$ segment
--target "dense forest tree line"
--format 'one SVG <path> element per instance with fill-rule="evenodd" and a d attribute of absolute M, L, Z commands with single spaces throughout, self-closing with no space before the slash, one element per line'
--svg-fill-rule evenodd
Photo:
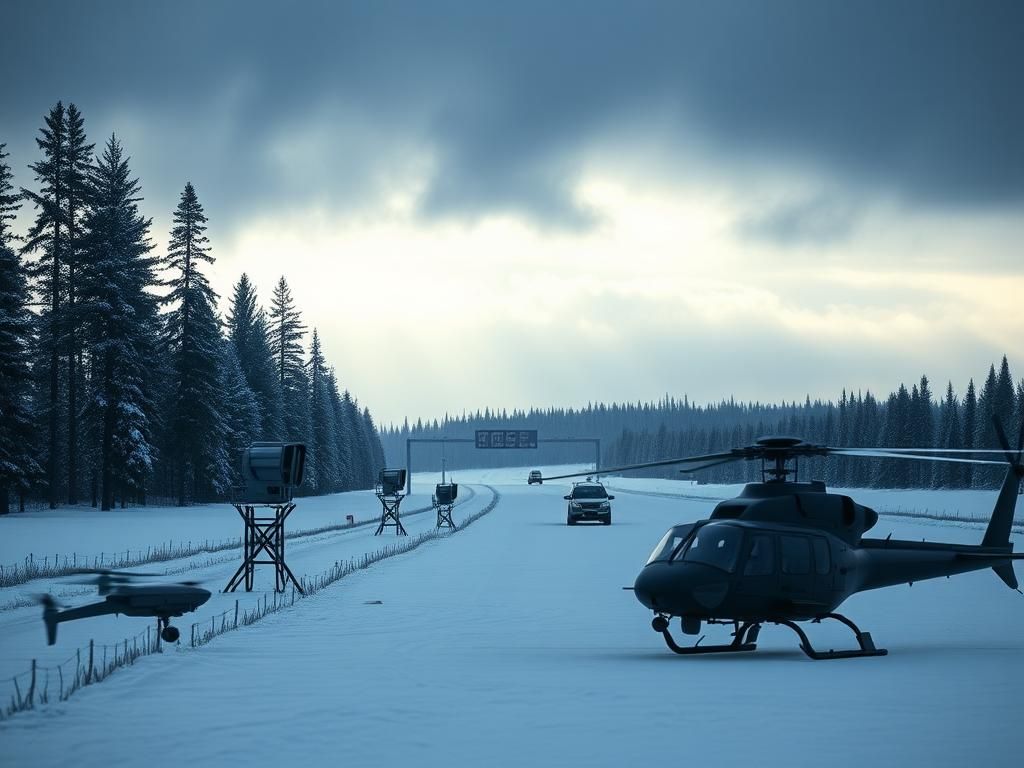
<path fill-rule="evenodd" d="M 193 184 L 186 183 L 175 212 L 167 252 L 159 256 L 150 238 L 151 220 L 140 213 L 141 189 L 117 136 L 111 136 L 98 156 L 87 139 L 82 115 L 74 105 L 57 104 L 48 114 L 36 141 L 42 158 L 30 165 L 36 188 L 15 190 L 6 145 L 0 143 L 0 514 L 35 501 L 55 506 L 86 501 L 103 508 L 170 498 L 178 504 L 226 498 L 239 482 L 239 457 L 245 445 L 262 439 L 306 442 L 308 472 L 300 494 L 317 494 L 371 487 L 385 459 L 371 412 L 340 386 L 334 369 L 327 363 L 315 328 L 308 356 L 302 345 L 306 330 L 284 277 L 276 285 L 269 313 L 260 307 L 254 287 L 244 273 L 236 283 L 223 321 L 218 313 L 218 298 L 203 271 L 215 258 L 206 234 L 207 218 Z M 19 208 L 28 203 L 36 217 L 23 237 L 12 228 Z"/>
<path fill-rule="evenodd" d="M 630 404 L 592 404 L 580 409 L 489 410 L 426 422 L 384 428 L 382 438 L 389 465 L 405 466 L 406 438 L 472 438 L 476 429 L 537 429 L 541 438 L 594 437 L 601 439 L 603 467 L 628 465 L 666 458 L 712 453 L 751 444 L 759 437 L 768 434 L 797 436 L 816 444 L 850 447 L 1000 448 L 991 417 L 997 414 L 1015 443 L 1017 431 L 1024 420 L 1024 380 L 1015 384 L 1005 355 L 998 369 L 992 365 L 980 391 L 971 380 L 962 399 L 948 382 L 942 397 L 936 400 L 926 375 L 908 389 L 903 383 L 882 402 L 869 392 L 842 392 L 838 402 L 820 400 L 777 404 L 739 403 L 732 399 L 703 406 L 669 396 L 658 402 Z M 802 479 L 815 478 L 840 487 L 943 488 L 995 487 L 1002 479 L 1001 468 L 966 464 L 836 457 L 805 460 L 800 465 Z M 413 468 L 440 470 L 443 451 L 449 469 L 476 467 L 592 462 L 595 456 L 590 446 L 550 444 L 536 450 L 476 450 L 472 444 L 426 444 L 414 444 Z M 702 471 L 695 478 L 710 483 L 748 482 L 760 478 L 759 462 L 740 462 Z M 657 477 L 681 477 L 676 469 L 657 468 L 633 474 Z"/>

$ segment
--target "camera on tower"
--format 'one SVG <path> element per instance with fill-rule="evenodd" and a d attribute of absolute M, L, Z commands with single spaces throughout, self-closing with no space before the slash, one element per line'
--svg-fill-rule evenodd
<path fill-rule="evenodd" d="M 256 442 L 242 452 L 241 472 L 244 483 L 243 498 L 245 502 L 261 504 L 275 504 L 286 503 L 292 499 L 294 489 L 302 483 L 306 451 L 306 446 L 300 443 Z"/>

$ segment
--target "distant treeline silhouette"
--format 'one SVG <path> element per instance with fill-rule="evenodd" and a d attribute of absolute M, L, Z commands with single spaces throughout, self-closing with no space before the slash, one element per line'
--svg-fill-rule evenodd
<path fill-rule="evenodd" d="M 991 414 L 1000 417 L 1014 443 L 1024 416 L 1024 380 L 1015 384 L 1005 355 L 999 367 L 992 365 L 980 391 L 971 379 L 962 398 L 949 382 L 942 398 L 936 401 L 926 375 L 909 387 L 902 383 L 883 402 L 870 392 L 843 391 L 837 402 L 805 399 L 803 403 L 740 403 L 731 398 L 715 404 L 701 405 L 667 395 L 658 402 L 627 404 L 590 404 L 583 408 L 486 411 L 383 429 L 382 440 L 390 466 L 405 466 L 406 438 L 473 437 L 476 428 L 538 429 L 541 437 L 596 437 L 602 440 L 602 466 L 626 465 L 666 458 L 716 452 L 750 444 L 761 436 L 771 434 L 793 435 L 815 443 L 837 446 L 880 447 L 999 448 Z M 801 479 L 822 479 L 833 486 L 900 488 L 990 488 L 1001 482 L 1001 468 L 902 460 L 835 458 L 801 461 Z M 593 451 L 587 446 L 551 444 L 534 450 L 475 450 L 472 445 L 449 445 L 443 447 L 448 469 L 593 462 Z M 710 483 L 746 482 L 760 478 L 760 463 L 740 461 L 686 476 Z M 441 469 L 442 446 L 414 443 L 413 464 L 416 469 Z M 670 467 L 633 472 L 637 476 L 681 478 L 677 470 Z"/>

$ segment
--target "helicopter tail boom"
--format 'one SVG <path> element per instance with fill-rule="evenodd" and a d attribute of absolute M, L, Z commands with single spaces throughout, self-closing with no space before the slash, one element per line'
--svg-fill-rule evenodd
<path fill-rule="evenodd" d="M 1024 553 L 1014 553 L 1009 546 L 999 547 L 908 541 L 889 539 L 861 539 L 861 553 L 864 558 L 863 578 L 856 591 L 861 591 L 955 575 L 992 567 L 1008 585 L 1014 586 L 1002 576 L 1007 570 L 1013 579 L 1012 561 L 1024 559 Z"/>

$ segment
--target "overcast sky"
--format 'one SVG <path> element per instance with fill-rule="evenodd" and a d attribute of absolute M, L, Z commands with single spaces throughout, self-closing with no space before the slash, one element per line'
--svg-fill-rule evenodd
<path fill-rule="evenodd" d="M 707 400 L 835 398 L 843 386 L 881 392 L 927 373 L 938 391 L 949 378 L 960 392 L 1005 351 L 1017 375 L 1024 374 L 1024 4 L 1017 2 L 827 2 L 382 2 L 52 2 L 5 0 L 0 6 L 0 142 L 6 142 L 18 185 L 36 188 L 27 165 L 39 158 L 34 142 L 44 115 L 57 100 L 76 103 L 97 146 L 115 131 L 132 159 L 161 250 L 180 191 L 191 180 L 206 210 L 214 256 L 210 281 L 225 299 L 244 270 L 267 302 L 278 276 L 286 275 L 308 326 L 317 328 L 340 380 L 384 423 L 490 406 L 510 408 L 658 398 L 666 393 Z"/>

